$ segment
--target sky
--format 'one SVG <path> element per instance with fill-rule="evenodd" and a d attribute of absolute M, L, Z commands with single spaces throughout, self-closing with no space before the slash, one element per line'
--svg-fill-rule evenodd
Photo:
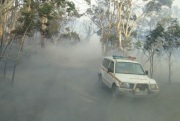
<path fill-rule="evenodd" d="M 180 7 L 180 0 L 174 0 L 173 5 L 176 5 Z M 95 4 L 96 2 L 95 1 L 97 0 L 91 0 L 91 4 Z M 80 0 L 78 1 L 82 1 L 84 0 Z"/>
<path fill-rule="evenodd" d="M 89 7 L 91 6 L 88 6 L 86 2 L 84 1 L 86 0 L 72 0 L 75 4 L 80 13 L 84 13 L 87 9 Z"/>
<path fill-rule="evenodd" d="M 84 13 L 89 6 L 86 4 L 85 0 L 72 0 L 75 4 L 79 10 L 81 12 L 79 13 Z M 174 6 L 179 6 L 180 8 L 180 0 L 174 0 L 173 5 Z M 97 0 L 91 0 L 91 5 L 93 5 L 97 3 L 95 1 Z M 139 4 L 143 1 L 139 0 L 138 0 L 139 2 Z"/>
<path fill-rule="evenodd" d="M 180 6 L 180 0 L 175 0 L 173 3 L 173 5 L 175 5 Z"/>

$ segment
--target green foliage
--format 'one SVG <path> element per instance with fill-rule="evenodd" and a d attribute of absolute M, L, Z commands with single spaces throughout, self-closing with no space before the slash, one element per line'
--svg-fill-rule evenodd
<path fill-rule="evenodd" d="M 158 48 L 155 48 L 157 43 L 158 43 L 159 40 L 158 39 L 159 37 L 163 38 L 164 36 L 164 29 L 161 24 L 158 24 L 154 30 L 150 32 L 150 34 L 146 36 L 146 40 L 144 44 L 144 49 L 147 51 L 151 51 L 153 49 L 157 49 L 155 50 L 159 51 Z"/>
<path fill-rule="evenodd" d="M 69 36 L 74 39 L 76 40 L 80 40 L 79 34 L 78 34 L 75 32 L 72 32 L 68 33 L 68 35 Z"/>
<path fill-rule="evenodd" d="M 47 3 L 42 3 L 44 4 L 40 5 L 39 9 L 38 7 L 38 12 L 40 16 L 48 16 L 52 13 L 53 7 L 51 4 Z"/>
<path fill-rule="evenodd" d="M 161 7 L 166 6 L 170 8 L 171 8 L 173 1 L 174 0 L 153 0 L 149 1 L 146 5 L 145 13 L 146 11 L 146 13 L 150 13 L 154 11 L 154 12 L 158 12 L 163 8 Z"/>
<path fill-rule="evenodd" d="M 117 41 L 118 40 L 118 36 L 113 34 L 112 33 L 109 37 L 109 40 L 112 41 Z"/>
<path fill-rule="evenodd" d="M 11 32 L 14 34 L 23 36 L 21 35 L 23 35 L 25 31 L 27 31 L 27 35 L 30 36 L 32 36 L 33 35 L 36 23 L 35 20 L 35 15 L 34 11 L 28 11 L 24 9 L 22 9 L 21 12 L 21 17 L 18 18 L 18 20 L 19 24 L 16 25 L 16 29 Z"/>
<path fill-rule="evenodd" d="M 53 35 L 58 34 L 60 25 L 58 20 L 54 20 L 50 21 L 50 22 L 48 31 L 49 35 Z"/>
<path fill-rule="evenodd" d="M 23 6 L 21 9 L 21 15 L 18 19 L 18 24 L 16 25 L 16 29 L 12 32 L 17 35 L 22 35 L 25 30 L 27 29 L 27 35 L 30 36 L 34 34 L 34 32 L 39 31 L 45 35 L 45 37 L 50 37 L 53 35 L 58 33 L 59 31 L 59 26 L 62 16 L 67 15 L 66 12 L 70 13 L 71 12 L 78 12 L 75 10 L 75 6 L 73 2 L 70 2 L 66 0 L 51 0 L 50 2 L 47 0 L 23 0 L 24 5 Z M 43 16 L 46 21 L 42 23 Z M 46 26 L 45 27 L 42 29 L 42 26 Z M 57 12 L 60 13 L 62 14 L 57 14 Z M 44 28 L 46 29 L 44 30 L 43 30 Z"/>
<path fill-rule="evenodd" d="M 85 0 L 89 6 L 91 4 L 91 0 Z"/>
<path fill-rule="evenodd" d="M 67 33 L 61 34 L 61 38 L 63 38 L 66 39 L 64 38 L 69 39 L 80 40 L 79 34 L 78 34 L 75 32 L 71 32 Z"/>
<path fill-rule="evenodd" d="M 139 49 L 137 50 L 141 49 L 142 45 L 141 41 L 138 40 L 138 41 L 134 43 L 134 45 L 135 49 Z"/>
<path fill-rule="evenodd" d="M 137 31 L 133 31 L 131 34 L 132 37 L 137 38 L 137 34 L 138 36 Z"/>
<path fill-rule="evenodd" d="M 162 47 L 163 47 L 165 51 L 171 51 L 176 48 L 179 48 L 180 46 L 180 33 L 179 35 L 180 31 L 180 26 L 177 20 L 175 19 L 171 19 L 168 24 L 167 22 L 165 25 L 167 26 L 163 27 L 161 24 L 157 24 L 157 26 L 153 31 L 152 30 L 148 36 L 147 34 L 146 40 L 144 45 L 144 49 L 148 51 L 152 50 L 153 49 L 159 50 L 159 48 L 155 48 L 153 47 L 157 46 L 159 40 L 157 39 L 160 38 L 164 39 L 159 41 L 162 41 Z"/>
<path fill-rule="evenodd" d="M 131 50 L 132 48 L 132 38 L 130 37 L 125 37 L 122 42 L 123 47 L 128 50 Z"/>
<path fill-rule="evenodd" d="M 65 7 L 66 0 L 55 0 L 55 4 L 56 2 L 58 7 L 60 7 L 58 6 Z"/>
<path fill-rule="evenodd" d="M 173 49 L 175 48 L 179 48 L 180 46 L 178 43 L 180 42 L 180 33 L 179 35 L 180 31 L 180 27 L 178 21 L 175 19 L 171 19 L 169 26 L 167 26 L 167 30 L 166 30 L 164 38 L 165 38 L 164 46 L 163 44 L 164 49 L 168 51 Z"/>
<path fill-rule="evenodd" d="M 162 5 L 160 3 L 156 3 L 156 1 L 149 1 L 151 2 L 147 3 L 146 8 L 146 12 L 157 11 L 158 11 L 162 8 L 160 6 Z"/>
<path fill-rule="evenodd" d="M 67 2 L 68 7 L 66 11 L 69 12 L 73 11 L 75 8 L 75 7 L 74 3 L 70 2 Z"/>
<path fill-rule="evenodd" d="M 158 24 L 156 28 L 150 33 L 150 37 L 154 40 L 158 38 L 159 37 L 163 37 L 164 33 L 164 29 L 161 24 Z M 150 39 L 149 37 L 148 39 Z"/>
<path fill-rule="evenodd" d="M 170 9 L 172 5 L 174 0 L 159 0 L 159 2 L 163 5 L 168 6 Z"/>

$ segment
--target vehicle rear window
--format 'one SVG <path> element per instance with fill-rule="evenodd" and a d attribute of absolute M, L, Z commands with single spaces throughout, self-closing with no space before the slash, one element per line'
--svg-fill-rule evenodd
<path fill-rule="evenodd" d="M 107 69 L 108 69 L 110 62 L 111 61 L 105 58 L 102 63 L 103 67 Z"/>
<path fill-rule="evenodd" d="M 114 71 L 114 62 L 112 60 L 109 67 L 110 68 L 113 73 Z"/>

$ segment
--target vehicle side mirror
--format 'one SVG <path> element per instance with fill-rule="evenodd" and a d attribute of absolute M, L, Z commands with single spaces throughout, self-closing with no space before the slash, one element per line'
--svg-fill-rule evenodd
<path fill-rule="evenodd" d="M 145 74 L 146 75 L 148 75 L 148 71 L 146 69 Z"/>
<path fill-rule="evenodd" d="M 110 68 L 108 68 L 107 72 L 109 72 L 113 73 L 113 70 Z"/>

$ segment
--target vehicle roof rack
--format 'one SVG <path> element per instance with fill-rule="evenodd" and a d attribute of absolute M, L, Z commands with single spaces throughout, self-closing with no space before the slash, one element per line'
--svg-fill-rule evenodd
<path fill-rule="evenodd" d="M 125 59 L 132 60 L 136 60 L 136 57 L 128 56 L 121 56 L 113 55 L 113 59 Z"/>

